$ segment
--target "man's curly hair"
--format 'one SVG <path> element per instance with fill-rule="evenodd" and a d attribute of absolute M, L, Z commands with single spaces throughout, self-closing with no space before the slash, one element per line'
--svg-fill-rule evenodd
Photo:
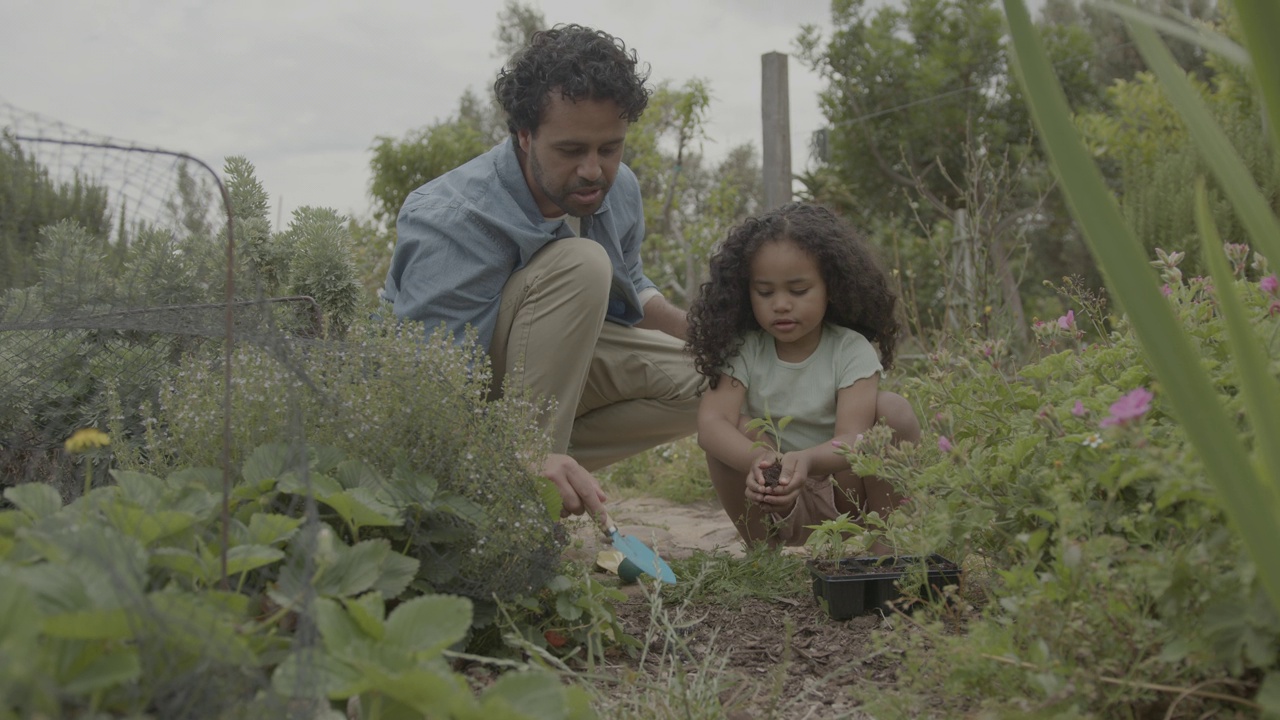
<path fill-rule="evenodd" d="M 641 68 L 634 50 L 628 50 L 623 41 L 607 33 L 575 24 L 567 24 L 534 33 L 526 46 L 516 53 L 499 73 L 493 89 L 507 117 L 509 131 L 514 136 L 520 129 L 536 132 L 553 90 L 568 100 L 613 100 L 621 109 L 620 117 L 634 123 L 647 107 L 650 91 L 646 86 L 648 67 Z"/>
<path fill-rule="evenodd" d="M 814 259 L 826 287 L 829 301 L 823 321 L 857 331 L 877 346 L 884 369 L 892 368 L 900 326 L 896 313 L 897 298 L 884 271 L 864 237 L 828 209 L 814 204 L 790 203 L 760 216 L 749 218 L 732 229 L 710 260 L 710 279 L 701 285 L 699 293 L 689 312 L 689 336 L 687 347 L 694 357 L 696 370 L 715 388 L 729 358 L 737 353 L 747 332 L 762 329 L 753 314 L 749 291 L 751 261 L 760 247 L 767 243 L 790 239 Z"/>

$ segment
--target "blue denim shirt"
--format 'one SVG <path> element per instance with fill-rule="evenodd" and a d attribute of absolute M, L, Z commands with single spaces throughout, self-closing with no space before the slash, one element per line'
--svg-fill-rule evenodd
<path fill-rule="evenodd" d="M 443 322 L 459 341 L 469 324 L 477 330 L 480 346 L 487 349 L 493 336 L 503 288 L 509 277 L 550 241 L 575 235 L 564 220 L 546 220 L 537 206 L 520 167 L 511 138 L 486 153 L 420 187 L 408 196 L 397 218 L 397 242 L 382 295 L 397 317 L 425 322 L 428 334 Z M 582 218 L 580 234 L 603 245 L 613 266 L 613 275 L 607 319 L 623 325 L 633 325 L 644 317 L 638 293 L 656 285 L 644 275 L 639 249 L 645 233 L 642 203 L 638 181 L 629 167 L 621 165 L 602 206 L 593 216 Z"/>

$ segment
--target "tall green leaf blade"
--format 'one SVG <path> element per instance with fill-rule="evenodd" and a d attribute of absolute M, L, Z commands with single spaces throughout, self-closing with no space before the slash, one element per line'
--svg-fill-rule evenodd
<path fill-rule="evenodd" d="M 1094 0 L 1093 4 L 1124 18 L 1149 25 L 1169 36 L 1181 39 L 1225 58 L 1240 66 L 1249 66 L 1251 61 L 1244 48 L 1226 36 L 1198 25 L 1191 25 L 1158 15 L 1140 7 L 1102 0 Z"/>
<path fill-rule="evenodd" d="M 1152 29 L 1132 22 L 1128 27 L 1144 60 L 1156 75 L 1166 95 L 1183 120 L 1201 156 L 1222 188 L 1252 240 L 1254 247 L 1268 257 L 1280 258 L 1280 225 L 1254 181 L 1250 172 L 1235 150 L 1230 141 L 1203 105 L 1198 94 L 1167 48 Z"/>
<path fill-rule="evenodd" d="M 1276 40 L 1275 34 L 1280 26 L 1280 4 L 1273 0 L 1234 0 L 1233 5 L 1239 19 L 1246 48 L 1254 62 L 1254 69 L 1266 108 L 1268 123 L 1272 133 L 1273 152 L 1280 153 L 1280 44 Z"/>
<path fill-rule="evenodd" d="M 1159 290 L 1158 280 L 1072 124 L 1070 109 L 1022 0 L 1003 0 L 1012 36 L 1015 62 L 1032 115 L 1075 217 L 1118 303 L 1132 318 L 1135 330 L 1177 416 L 1200 455 L 1256 563 L 1274 605 L 1280 609 L 1280 555 L 1273 552 L 1276 520 L 1267 492 L 1260 482 L 1200 363 L 1199 358 Z"/>
<path fill-rule="evenodd" d="M 1273 513 L 1280 512 L 1280 443 L 1273 440 L 1280 437 L 1280 385 L 1270 371 L 1270 359 L 1258 340 L 1246 309 L 1236 291 L 1234 279 L 1222 248 L 1222 243 L 1212 218 L 1206 189 L 1202 178 L 1197 187 L 1195 211 L 1197 224 L 1203 243 L 1203 254 L 1212 274 L 1218 304 L 1227 328 L 1228 339 L 1242 383 L 1245 406 L 1254 429 L 1255 447 L 1263 461 L 1260 466 L 1271 491 Z"/>

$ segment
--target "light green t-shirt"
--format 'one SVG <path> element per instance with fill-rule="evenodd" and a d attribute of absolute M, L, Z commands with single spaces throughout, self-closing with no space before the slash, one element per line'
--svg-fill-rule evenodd
<path fill-rule="evenodd" d="M 773 337 L 762 330 L 748 333 L 738 354 L 729 359 L 725 372 L 746 386 L 747 392 L 742 413 L 752 418 L 764 417 L 766 410 L 775 422 L 786 416 L 794 418 L 781 434 L 781 451 L 786 452 L 808 448 L 831 440 L 835 431 L 837 391 L 883 371 L 876 348 L 861 333 L 839 326 L 824 323 L 820 344 L 809 357 L 798 363 L 785 362 L 777 358 Z"/>

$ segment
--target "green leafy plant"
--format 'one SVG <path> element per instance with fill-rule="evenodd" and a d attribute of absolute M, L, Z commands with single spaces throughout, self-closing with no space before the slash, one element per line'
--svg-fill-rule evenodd
<path fill-rule="evenodd" d="M 764 470 L 765 484 L 770 487 L 776 486 L 779 482 L 781 471 L 781 439 L 780 434 L 792 420 L 792 416 L 784 416 L 775 423 L 766 407 L 763 417 L 751 419 L 744 428 L 754 439 L 751 445 L 751 449 L 763 449 L 772 451 L 774 458 L 774 463 Z"/>
<path fill-rule="evenodd" d="M 907 654 L 907 668 L 893 692 L 865 695 L 871 711 L 887 717 L 925 716 L 933 692 L 974 699 L 974 705 L 995 713 L 1036 706 L 1050 712 L 1112 716 L 1125 712 L 1163 712 L 1183 692 L 1176 716 L 1250 703 L 1276 668 L 1280 623 L 1238 534 L 1230 530 L 1223 502 L 1206 473 L 1204 462 L 1176 417 L 1129 317 L 1094 317 L 1105 309 L 1073 285 L 1062 288 L 1076 310 L 1038 331 L 1044 354 L 1026 365 L 1011 364 L 982 339 L 949 346 L 929 356 L 926 371 L 904 378 L 902 391 L 922 408 L 933 442 L 847 456 L 856 472 L 877 472 L 902 492 L 906 502 L 885 519 L 885 534 L 910 555 L 942 554 L 966 568 L 960 602 L 946 606 L 940 619 L 918 614 L 919 633 L 885 633 L 878 641 Z M 1216 281 L 1175 276 L 1166 253 L 1158 261 L 1170 286 L 1164 299 L 1189 337 L 1230 418 L 1230 429 L 1247 447 L 1257 443 L 1257 430 L 1247 422 L 1237 357 L 1224 338 L 1227 320 L 1219 309 Z M 1236 262 L 1242 272 L 1229 281 L 1245 302 L 1251 332 L 1274 357 L 1280 356 L 1280 315 L 1272 312 L 1280 282 L 1251 280 L 1242 269 L 1252 267 L 1247 256 Z M 1079 326 L 1113 328 L 1096 342 L 1080 344 Z"/>
<path fill-rule="evenodd" d="M 1120 306 L 1132 317 L 1135 329 L 1180 421 L 1205 461 L 1206 469 L 1259 567 L 1260 576 L 1276 608 L 1280 608 L 1280 558 L 1272 553 L 1280 504 L 1280 446 L 1263 441 L 1252 452 L 1239 439 L 1185 329 L 1179 326 L 1140 247 L 1070 122 L 1064 98 L 1021 1 L 1005 0 L 1018 69 L 1034 118 L 1072 208 Z M 1280 257 L 1280 224 L 1243 163 L 1203 105 L 1144 15 L 1128 13 L 1128 28 L 1137 46 L 1182 119 L 1211 174 L 1234 209 L 1254 246 L 1269 257 Z M 1280 437 L 1280 388 L 1234 287 L 1209 212 L 1204 186 L 1197 191 L 1196 214 L 1206 264 L 1210 267 L 1233 355 L 1240 368 L 1240 388 L 1249 418 L 1259 437 Z M 1280 52 L 1265 29 L 1280 23 L 1280 6 L 1265 0 L 1238 0 L 1233 3 L 1267 114 L 1273 118 L 1280 109 Z M 1270 122 L 1273 154 L 1280 148 L 1280 128 Z"/>
<path fill-rule="evenodd" d="M 580 567 L 564 567 L 564 572 L 552 578 L 541 591 L 499 605 L 505 644 L 509 647 L 539 656 L 551 665 L 567 671 L 577 667 L 594 670 L 605 664 L 605 648 L 616 647 L 631 649 L 639 647 L 639 642 L 624 631 L 615 612 L 614 603 L 624 601 L 627 596 L 615 587 L 606 586 L 590 576 L 588 570 Z"/>
<path fill-rule="evenodd" d="M 371 472 L 327 449 L 263 446 L 250 454 L 232 489 L 231 517 L 224 534 L 219 470 L 183 467 L 160 477 L 134 471 L 113 471 L 114 483 L 99 485 L 68 506 L 48 484 L 30 483 L 5 489 L 0 518 L 0 655 L 0 717 L 191 715 L 190 698 L 202 697 L 197 717 L 278 717 L 286 705 L 318 717 L 334 714 L 333 703 L 358 698 L 364 717 L 531 718 L 591 718 L 585 694 L 542 671 L 510 673 L 477 695 L 448 664 L 449 654 L 471 633 L 472 605 L 468 599 L 410 591 L 418 561 L 394 550 L 386 538 L 347 539 L 357 517 L 361 527 L 382 527 L 372 519 L 385 513 L 353 485 L 324 495 L 329 521 L 279 513 L 281 491 L 325 474 L 369 480 Z"/>
<path fill-rule="evenodd" d="M 805 544 L 814 560 L 822 562 L 835 562 L 846 557 L 850 557 L 867 548 L 871 543 L 864 537 L 869 529 L 867 525 L 879 528 L 878 516 L 871 522 L 864 521 L 865 525 L 854 520 L 847 512 L 834 518 L 809 527 L 814 530 L 806 540 Z"/>

